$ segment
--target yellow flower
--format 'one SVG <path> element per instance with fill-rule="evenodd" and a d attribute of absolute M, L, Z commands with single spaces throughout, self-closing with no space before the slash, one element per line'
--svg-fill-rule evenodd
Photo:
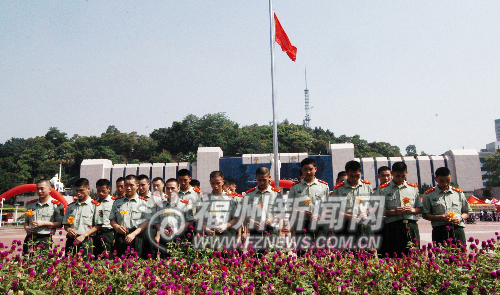
<path fill-rule="evenodd" d="M 74 223 L 74 218 L 75 217 L 72 216 L 68 217 L 67 222 L 70 226 L 71 225 Z"/>
<path fill-rule="evenodd" d="M 361 204 L 363 203 L 363 199 L 361 197 L 357 197 L 356 199 L 356 203 Z"/>
<path fill-rule="evenodd" d="M 128 213 L 127 212 L 126 210 L 122 210 L 124 211 L 120 211 L 120 214 L 123 216 Z"/>
<path fill-rule="evenodd" d="M 311 200 L 308 196 L 305 200 L 305 205 L 310 205 L 308 204 L 312 201 Z"/>
<path fill-rule="evenodd" d="M 34 211 L 31 209 L 27 211 L 26 214 L 29 218 L 30 217 L 34 215 Z"/>
<path fill-rule="evenodd" d="M 451 212 L 448 212 L 447 216 L 450 218 L 454 218 L 455 216 L 455 214 L 454 213 L 450 211 Z"/>
<path fill-rule="evenodd" d="M 406 204 L 410 203 L 410 198 L 409 197 L 405 197 L 403 198 L 403 202 L 406 206 Z"/>
<path fill-rule="evenodd" d="M 263 203 L 259 203 L 258 206 L 259 209 L 263 209 Z"/>
<path fill-rule="evenodd" d="M 171 210 L 170 209 L 166 209 L 164 212 L 165 215 L 169 215 L 171 212 Z"/>

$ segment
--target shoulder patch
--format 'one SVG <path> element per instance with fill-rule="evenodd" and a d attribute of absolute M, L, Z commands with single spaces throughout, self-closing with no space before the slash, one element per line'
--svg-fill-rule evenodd
<path fill-rule="evenodd" d="M 274 187 L 270 187 L 272 188 L 270 189 L 276 192 L 281 193 L 281 190 Z"/>
<path fill-rule="evenodd" d="M 193 187 L 193 191 L 197 192 L 197 193 L 201 194 L 202 192 L 200 189 L 196 188 Z"/>
<path fill-rule="evenodd" d="M 57 205 L 60 205 L 62 203 L 60 201 L 56 200 L 52 200 L 51 202 Z"/>
<path fill-rule="evenodd" d="M 329 195 L 333 195 L 334 192 L 332 191 L 330 191 Z"/>
<path fill-rule="evenodd" d="M 33 199 L 35 200 L 32 200 L 26 203 L 29 204 L 34 203 L 38 201 L 38 199 Z"/>
<path fill-rule="evenodd" d="M 410 182 L 407 182 L 407 184 L 413 187 L 418 187 L 418 185 Z"/>
<path fill-rule="evenodd" d="M 427 190 L 423 193 L 427 194 L 432 192 L 436 189 L 435 188 L 431 188 Z"/>
<path fill-rule="evenodd" d="M 247 194 L 256 190 L 256 187 L 255 187 L 253 188 L 252 188 L 246 191 L 245 193 Z"/>
<path fill-rule="evenodd" d="M 391 182 L 387 182 L 387 183 L 380 185 L 379 188 L 383 188 L 387 187 L 390 183 Z"/>
<path fill-rule="evenodd" d="M 452 187 L 452 190 L 454 190 L 460 193 L 463 193 L 463 190 L 460 189 L 455 187 Z"/>
<path fill-rule="evenodd" d="M 141 199 L 145 201 L 150 201 L 148 199 L 141 196 L 139 196 L 139 199 Z"/>
<path fill-rule="evenodd" d="M 363 183 L 368 184 L 373 184 L 369 181 L 367 181 L 363 179 L 359 180 Z"/>
<path fill-rule="evenodd" d="M 99 206 L 101 205 L 98 201 L 94 200 L 91 201 L 91 202 L 96 205 Z"/>
<path fill-rule="evenodd" d="M 110 198 L 113 200 L 117 200 L 123 198 L 123 196 L 119 197 L 118 196 L 114 196 Z"/>
<path fill-rule="evenodd" d="M 318 179 L 318 182 L 328 185 L 328 183 L 327 182 L 320 179 Z"/>
<path fill-rule="evenodd" d="M 344 185 L 345 183 L 346 182 L 342 182 L 334 186 L 334 189 L 336 189 Z"/>

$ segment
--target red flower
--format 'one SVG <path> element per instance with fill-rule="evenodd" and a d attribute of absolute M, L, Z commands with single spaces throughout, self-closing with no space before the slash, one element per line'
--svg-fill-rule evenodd
<path fill-rule="evenodd" d="M 223 266 L 222 265 L 221 270 L 227 272 L 228 271 L 228 267 L 227 266 Z"/>

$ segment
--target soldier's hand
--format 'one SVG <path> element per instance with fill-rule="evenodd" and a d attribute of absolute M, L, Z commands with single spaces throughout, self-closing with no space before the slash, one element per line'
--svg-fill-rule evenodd
<path fill-rule="evenodd" d="M 160 244 L 160 235 L 157 234 L 155 237 L 155 242 L 158 244 Z"/>
<path fill-rule="evenodd" d="M 314 220 L 320 220 L 320 215 L 318 214 L 314 215 L 312 215 L 311 219 Z"/>
<path fill-rule="evenodd" d="M 260 228 L 260 222 L 253 220 L 252 221 L 253 225 L 253 229 L 255 230 Z"/>
<path fill-rule="evenodd" d="M 86 237 L 83 235 L 79 235 L 81 236 L 76 237 L 75 241 L 77 245 L 78 245 L 84 241 Z"/>
<path fill-rule="evenodd" d="M 217 226 L 215 230 L 216 230 L 217 233 L 221 233 L 225 231 L 228 227 L 227 223 L 224 223 L 224 224 Z"/>
<path fill-rule="evenodd" d="M 35 233 L 35 229 L 33 227 L 29 226 L 27 226 L 26 228 L 25 226 L 25 231 L 29 234 Z"/>
<path fill-rule="evenodd" d="M 123 226 L 119 226 L 116 228 L 116 232 L 121 234 L 125 234 L 127 233 L 127 229 Z"/>
<path fill-rule="evenodd" d="M 125 243 L 129 244 L 135 239 L 136 235 L 137 234 L 132 233 L 128 235 L 125 238 Z"/>
<path fill-rule="evenodd" d="M 457 217 L 453 217 L 455 218 L 450 219 L 451 224 L 456 225 L 458 225 L 461 221 L 461 217 L 459 216 Z"/>
<path fill-rule="evenodd" d="M 78 234 L 76 230 L 72 228 L 69 228 L 68 231 L 68 235 L 72 238 L 78 237 L 77 236 Z"/>
<path fill-rule="evenodd" d="M 398 216 L 403 214 L 405 211 L 406 210 L 402 207 L 397 207 L 396 211 L 396 215 L 398 215 Z"/>
<path fill-rule="evenodd" d="M 403 209 L 404 213 L 412 213 L 413 215 L 414 208 L 412 206 L 408 205 L 406 205 Z"/>
<path fill-rule="evenodd" d="M 209 235 L 211 235 L 215 232 L 214 231 L 208 228 L 205 228 L 205 233 Z"/>
<path fill-rule="evenodd" d="M 311 219 L 313 214 L 312 213 L 311 211 L 305 211 L 306 213 L 306 217 L 309 219 Z"/>
<path fill-rule="evenodd" d="M 266 219 L 265 224 L 268 226 L 272 224 L 273 220 L 274 219 L 268 218 L 270 219 Z"/>

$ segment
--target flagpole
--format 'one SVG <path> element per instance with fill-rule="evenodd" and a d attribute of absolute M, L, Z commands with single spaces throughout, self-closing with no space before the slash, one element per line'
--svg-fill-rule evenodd
<path fill-rule="evenodd" d="M 279 163 L 278 146 L 277 113 L 275 93 L 275 85 L 274 81 L 275 71 L 274 52 L 275 32 L 274 15 L 272 5 L 272 0 L 269 0 L 270 29 L 270 36 L 271 58 L 271 70 L 272 92 L 272 98 L 273 120 L 273 142 L 274 164 L 274 173 L 275 187 L 279 189 L 280 171 Z"/>

